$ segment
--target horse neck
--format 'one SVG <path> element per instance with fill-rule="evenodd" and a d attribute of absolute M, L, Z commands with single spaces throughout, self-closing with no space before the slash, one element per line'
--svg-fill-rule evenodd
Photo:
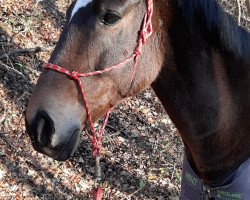
<path fill-rule="evenodd" d="M 179 131 L 185 145 L 185 151 L 189 161 L 194 170 L 209 184 L 214 184 L 218 183 L 238 167 L 244 160 L 250 156 L 250 134 L 248 134 L 250 127 L 249 90 L 250 86 L 249 79 L 249 60 L 243 59 L 236 59 L 231 53 L 220 46 L 219 38 L 207 36 L 204 32 L 204 28 L 202 24 L 188 24 L 181 10 L 175 2 L 169 1 L 167 12 L 174 20 L 165 22 L 166 29 L 165 34 L 166 41 L 165 62 L 158 77 L 152 85 L 154 90 L 161 101 L 167 112 Z M 167 2 L 162 0 L 162 4 Z"/>

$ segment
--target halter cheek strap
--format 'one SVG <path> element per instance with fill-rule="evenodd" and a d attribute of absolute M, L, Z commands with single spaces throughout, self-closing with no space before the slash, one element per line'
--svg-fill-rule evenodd
<path fill-rule="evenodd" d="M 81 92 L 81 95 L 83 99 L 87 114 L 88 120 L 90 122 L 90 126 L 92 134 L 90 134 L 87 130 L 86 133 L 92 144 L 93 156 L 96 160 L 96 177 L 94 193 L 94 200 L 101 200 L 102 192 L 101 186 L 100 171 L 101 173 L 99 161 L 101 156 L 101 148 L 102 150 L 101 142 L 108 119 L 112 109 L 110 109 L 107 113 L 99 133 L 95 130 L 91 115 L 90 110 L 89 104 L 88 104 L 84 87 L 80 78 L 83 77 L 87 77 L 96 75 L 108 72 L 112 70 L 117 69 L 123 66 L 129 62 L 134 60 L 133 71 L 131 75 L 131 84 L 134 79 L 138 63 L 138 59 L 142 52 L 142 48 L 146 43 L 151 35 L 153 31 L 152 26 L 153 4 L 153 0 L 146 0 L 147 6 L 147 10 L 144 19 L 142 29 L 140 32 L 137 45 L 133 54 L 133 55 L 128 58 L 124 61 L 100 71 L 95 71 L 87 73 L 71 72 L 66 69 L 59 66 L 55 64 L 48 63 L 44 65 L 44 69 L 52 70 L 66 75 L 73 80 L 77 82 Z"/>

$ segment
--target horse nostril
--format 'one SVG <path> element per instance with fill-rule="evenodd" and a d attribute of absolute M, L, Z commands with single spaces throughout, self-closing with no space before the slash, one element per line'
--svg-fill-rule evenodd
<path fill-rule="evenodd" d="M 45 134 L 42 138 L 42 134 L 44 130 L 45 126 L 44 127 L 45 123 L 45 119 L 43 118 L 42 117 L 38 123 L 37 130 L 36 129 L 37 133 L 37 139 L 39 143 L 43 144 L 47 144 L 48 138 L 47 140 L 47 135 Z"/>
<path fill-rule="evenodd" d="M 35 136 L 38 143 L 44 147 L 48 146 L 49 143 L 51 139 L 51 137 L 54 133 L 54 124 L 50 117 L 49 117 L 47 113 L 43 112 L 42 112 L 38 114 L 35 121 L 36 126 L 35 127 Z"/>

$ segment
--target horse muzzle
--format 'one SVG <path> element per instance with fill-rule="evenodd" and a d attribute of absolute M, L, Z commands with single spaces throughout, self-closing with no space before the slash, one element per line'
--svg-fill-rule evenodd
<path fill-rule="evenodd" d="M 41 111 L 36 114 L 35 119 L 30 122 L 26 119 L 26 123 L 27 131 L 31 139 L 32 144 L 35 150 L 48 156 L 56 160 L 63 161 L 67 160 L 73 155 L 79 144 L 80 138 L 80 127 L 75 126 L 67 127 L 63 132 L 56 129 L 54 121 L 51 118 L 45 111 Z"/>

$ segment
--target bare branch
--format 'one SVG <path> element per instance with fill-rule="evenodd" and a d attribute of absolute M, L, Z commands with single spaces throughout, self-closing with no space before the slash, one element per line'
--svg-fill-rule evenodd
<path fill-rule="evenodd" d="M 7 52 L 9 53 L 5 53 L 1 55 L 0 54 L 0 59 L 5 58 L 3 57 L 7 57 L 11 55 L 23 54 L 27 53 L 31 53 L 35 54 L 40 52 L 42 51 L 46 51 L 46 50 L 40 47 L 35 47 L 35 48 L 19 49 L 13 51 Z"/>
<path fill-rule="evenodd" d="M 24 78 L 26 77 L 19 71 L 14 68 L 10 67 L 1 61 L 0 62 L 0 66 L 1 66 L 8 70 L 11 70 L 18 74 Z"/>
<path fill-rule="evenodd" d="M 242 13 L 241 15 L 242 10 L 241 5 L 241 0 L 237 0 L 238 8 L 238 24 L 241 25 L 241 17 Z"/>
<path fill-rule="evenodd" d="M 250 15 L 250 0 L 246 0 L 246 3 L 248 11 L 248 15 Z"/>

